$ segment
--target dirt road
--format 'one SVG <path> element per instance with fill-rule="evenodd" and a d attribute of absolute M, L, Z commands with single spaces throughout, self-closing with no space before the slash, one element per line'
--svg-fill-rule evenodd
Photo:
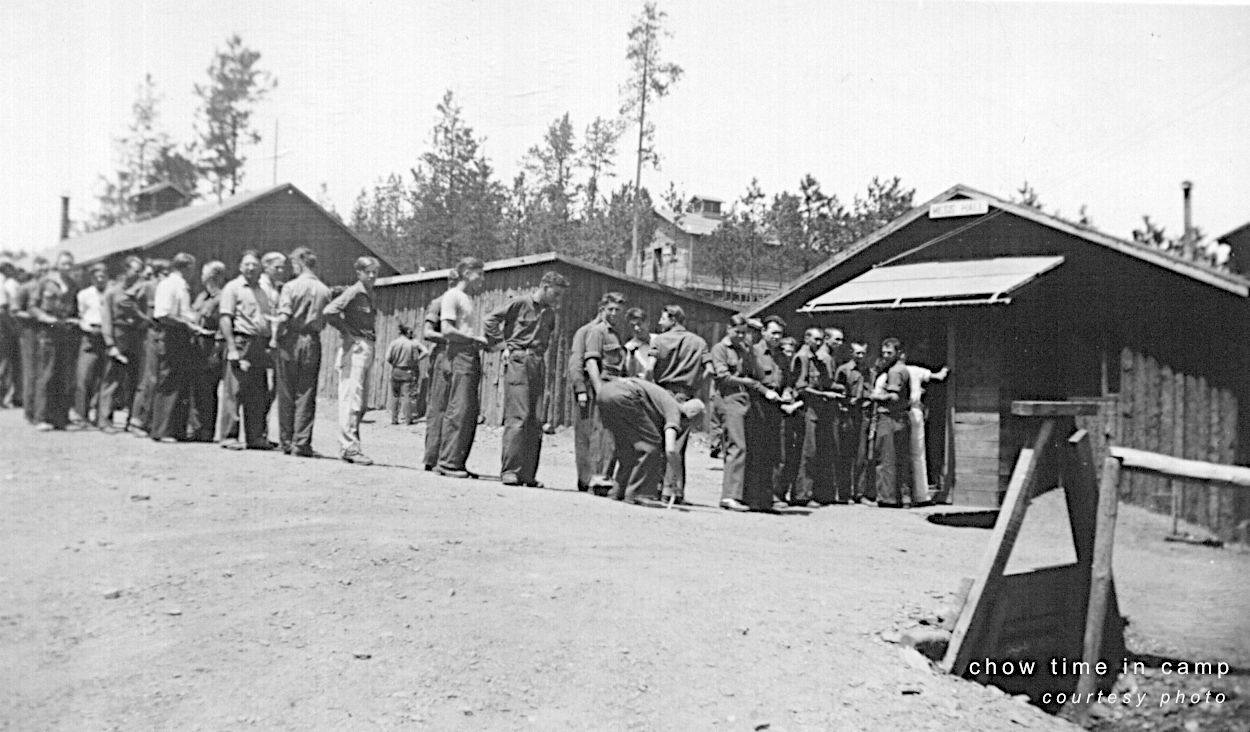
<path fill-rule="evenodd" d="M 548 489 L 510 488 L 492 480 L 456 481 L 419 470 L 421 428 L 365 424 L 365 450 L 383 465 L 364 469 L 335 460 L 225 451 L 210 445 L 162 445 L 127 435 L 32 432 L 13 410 L 0 413 L 0 685 L 0 727 L 16 729 L 432 728 L 551 729 L 1062 729 L 1069 725 L 1000 692 L 912 665 L 879 635 L 944 600 L 976 567 L 990 532 L 934 526 L 918 512 L 842 506 L 780 515 L 734 514 L 714 508 L 721 476 L 701 450 L 693 462 L 689 510 L 633 508 L 574 491 L 570 434 L 548 436 L 540 474 Z M 1160 650 L 1250 664 L 1250 639 L 1244 612 L 1250 557 L 1240 552 L 1158 543 L 1167 521 L 1124 507 L 1116 569 L 1122 608 Z M 498 434 L 483 428 L 469 468 L 497 474 Z M 331 410 L 323 404 L 315 447 L 333 456 Z M 1154 598 L 1161 582 L 1187 600 L 1184 614 Z"/>

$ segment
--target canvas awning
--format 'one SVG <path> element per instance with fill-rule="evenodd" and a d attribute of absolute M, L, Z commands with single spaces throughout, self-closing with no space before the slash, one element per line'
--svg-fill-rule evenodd
<path fill-rule="evenodd" d="M 799 312 L 824 312 L 869 309 L 887 309 L 965 305 L 1006 304 L 1010 302 L 1010 294 L 1060 265 L 1065 260 L 1059 256 L 1038 256 L 888 265 L 876 267 L 808 302 Z"/>

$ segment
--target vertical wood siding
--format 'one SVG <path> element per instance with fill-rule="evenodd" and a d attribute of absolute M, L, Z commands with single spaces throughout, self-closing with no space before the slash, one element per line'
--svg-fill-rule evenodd
<path fill-rule="evenodd" d="M 687 314 L 687 327 L 705 338 L 710 346 L 722 336 L 731 310 L 720 305 L 677 294 L 558 259 L 487 271 L 485 288 L 474 298 L 482 318 L 514 297 L 530 292 L 548 269 L 562 273 L 572 283 L 557 314 L 555 329 L 546 357 L 546 386 L 543 410 L 544 421 L 554 427 L 572 425 L 576 407 L 568 380 L 568 362 L 573 332 L 596 315 L 601 294 L 616 290 L 627 296 L 627 307 L 642 307 L 647 313 L 647 321 L 654 326 L 661 309 L 667 304 L 680 304 Z M 378 347 L 368 383 L 367 405 L 374 409 L 385 408 L 389 395 L 389 370 L 384 361 L 386 345 L 397 336 L 400 323 L 419 329 L 427 304 L 447 289 L 446 279 L 432 278 L 377 287 L 376 300 L 378 311 Z M 481 391 L 483 420 L 490 426 L 502 423 L 502 385 L 498 350 L 484 353 Z M 334 397 L 338 387 L 333 361 L 339 342 L 338 333 L 329 328 L 323 335 L 324 356 L 319 388 L 321 396 Z"/>

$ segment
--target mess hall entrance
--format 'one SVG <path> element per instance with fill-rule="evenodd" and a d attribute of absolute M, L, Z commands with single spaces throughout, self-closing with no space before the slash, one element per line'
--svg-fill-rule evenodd
<path fill-rule="evenodd" d="M 1061 256 L 889 264 L 876 267 L 808 302 L 800 311 L 812 317 L 813 324 L 843 328 L 849 341 L 867 342 L 870 362 L 879 356 L 879 344 L 887 336 L 901 339 L 908 363 L 936 370 L 946 365 L 951 371 L 946 382 L 926 385 L 924 394 L 927 466 L 931 488 L 937 488 L 936 500 L 971 506 L 998 506 L 1018 448 L 1009 402 L 1014 398 L 1059 398 L 1043 373 L 1026 374 L 1023 385 L 1005 369 L 1006 363 L 1033 362 L 1044 370 L 1045 354 L 1031 352 L 1037 335 L 1049 325 L 1021 322 L 1022 312 L 1011 307 L 1012 299 L 1031 282 L 1064 263 Z"/>

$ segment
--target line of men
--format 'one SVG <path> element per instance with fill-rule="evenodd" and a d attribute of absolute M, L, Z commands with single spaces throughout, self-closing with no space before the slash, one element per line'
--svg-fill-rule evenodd
<path fill-rule="evenodd" d="M 317 256 L 303 246 L 289 253 L 246 251 L 240 258 L 237 277 L 227 281 L 225 264 L 213 260 L 197 272 L 195 256 L 180 252 L 170 260 L 127 257 L 113 281 L 104 263 L 90 266 L 80 286 L 72 253 L 59 252 L 52 270 L 45 259 L 36 257 L 28 273 L 9 262 L 0 263 L 0 404 L 24 407 L 26 419 L 40 431 L 95 428 L 111 433 L 127 430 L 160 442 L 220 442 L 228 449 L 273 450 L 304 457 L 316 456 L 311 445 L 321 353 L 321 330 L 328 325 L 340 330 L 341 344 L 338 356 L 340 456 L 349 463 L 372 464 L 360 449 L 359 425 L 364 409 L 364 391 L 375 339 L 372 294 L 380 263 L 370 256 L 355 261 L 356 282 L 336 296 L 317 276 Z M 277 404 L 279 443 L 268 440 L 270 410 Z M 119 412 L 126 415 L 120 426 L 115 420 Z"/>

